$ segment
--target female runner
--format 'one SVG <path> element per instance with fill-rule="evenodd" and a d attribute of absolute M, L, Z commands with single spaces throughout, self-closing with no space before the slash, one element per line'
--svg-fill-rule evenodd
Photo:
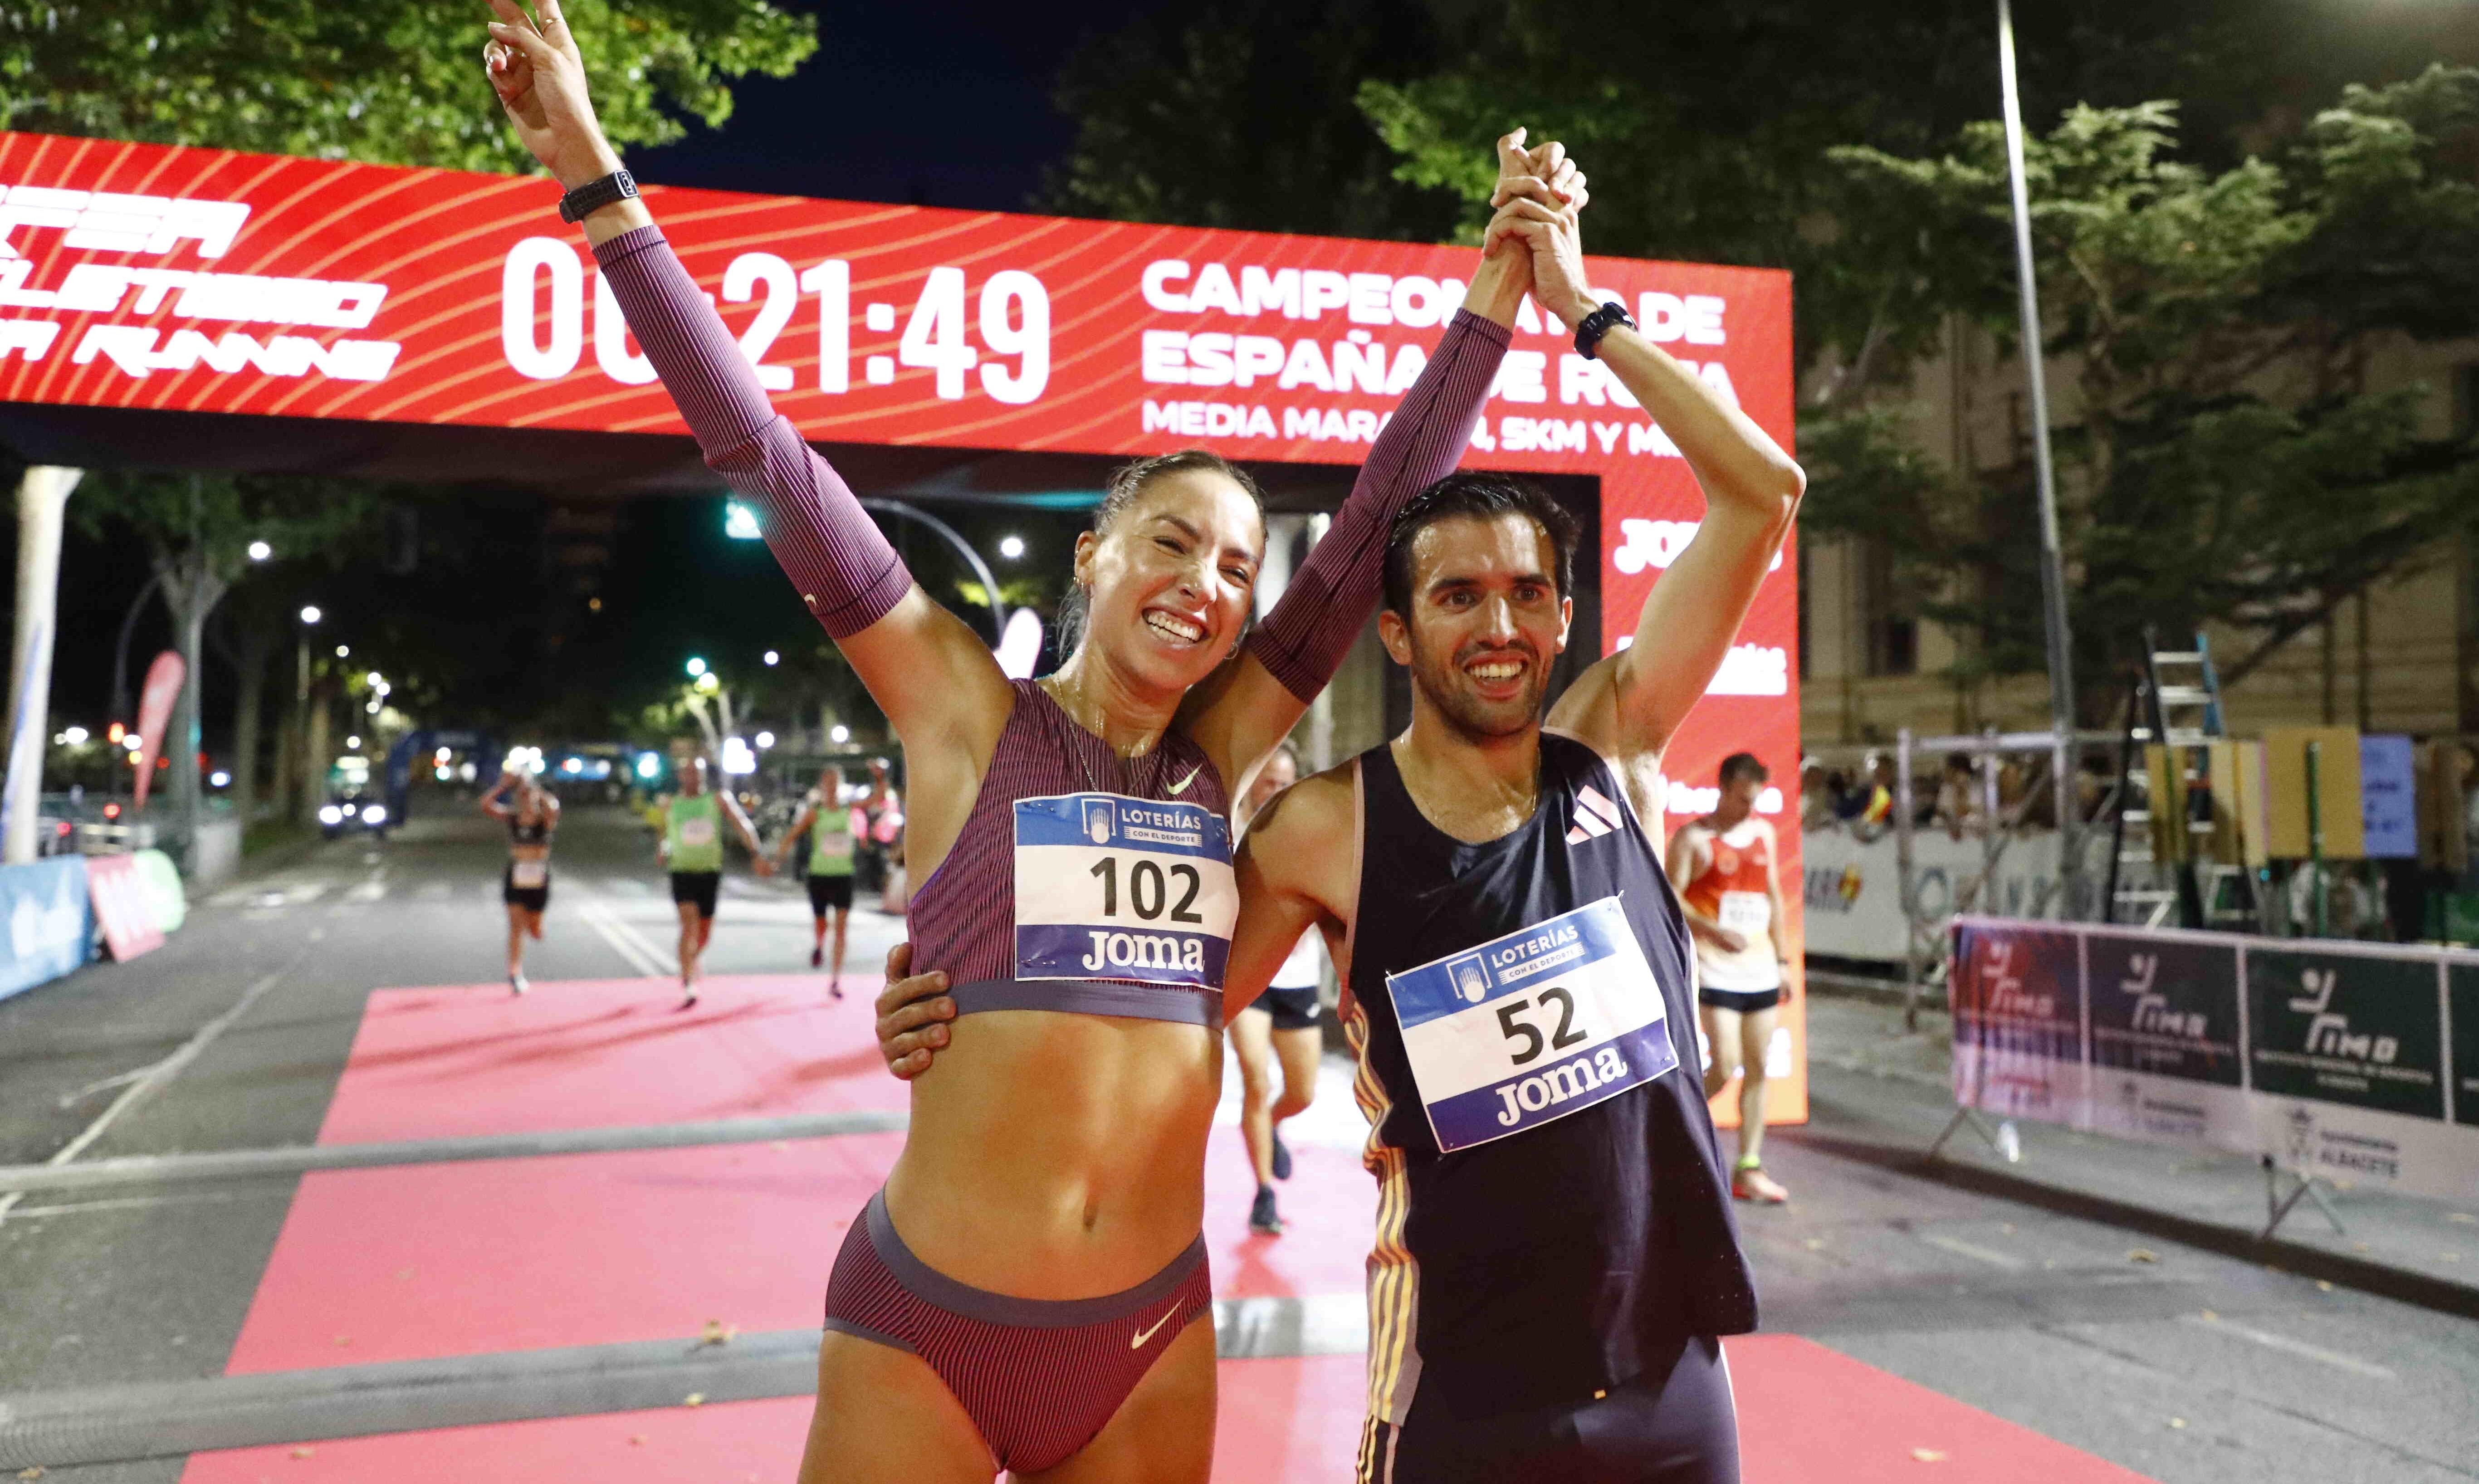
<path fill-rule="evenodd" d="M 770 406 L 729 334 L 634 196 L 582 216 L 606 280 L 713 467 L 758 503 L 769 546 L 907 744 L 908 868 L 920 880 L 910 925 L 921 963 L 949 971 L 965 1024 L 937 1067 L 915 1081 L 907 1140 L 885 1187 L 853 1223 L 830 1282 L 818 1387 L 804 1480 L 987 1480 L 999 1469 L 1070 1482 L 1203 1480 L 1214 1446 L 1214 1334 L 1202 1240 L 1203 1153 L 1219 1087 L 1219 976 L 1236 909 L 1226 816 L 1232 795 L 1293 726 L 1376 604 L 1386 530 L 1401 502 L 1454 467 L 1488 392 L 1530 273 L 1529 255 L 1501 229 L 1581 206 L 1581 179 L 1554 144 L 1527 157 L 1515 135 L 1500 149 L 1502 205 L 1461 314 L 1379 439 L 1344 510 L 1235 664 L 1264 540 L 1263 509 L 1245 474 L 1201 450 L 1141 460 L 1115 474 L 1073 569 L 1088 620 L 1080 645 L 1054 676 L 1010 683 L 980 638 L 922 592 L 838 476 Z M 578 50 L 554 0 L 540 0 L 539 26 L 509 0 L 495 0 L 488 74 L 522 140 L 570 192 L 614 174 L 620 163 L 594 121 Z"/>
<path fill-rule="evenodd" d="M 560 807 L 557 798 L 542 788 L 530 774 L 508 770 L 481 801 L 481 811 L 507 824 L 511 837 L 510 860 L 503 876 L 502 899 L 508 917 L 507 978 L 513 994 L 524 995 L 529 986 L 522 968 L 525 938 L 542 938 L 542 921 L 549 896 L 549 859 L 551 834 L 557 827 Z"/>

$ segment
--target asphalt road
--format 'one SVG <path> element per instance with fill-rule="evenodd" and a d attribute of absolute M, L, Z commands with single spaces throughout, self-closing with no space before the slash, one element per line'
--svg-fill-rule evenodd
<path fill-rule="evenodd" d="M 2479 1480 L 2479 1324 L 1922 1179 L 1787 1135 L 1767 1162 L 1797 1194 L 1790 1208 L 1743 1213 L 1770 1328 L 1802 1333 L 1863 1361 L 2169 1484 Z M 495 982 L 500 974 L 499 832 L 478 820 L 419 820 L 383 845 L 345 839 L 194 907 L 189 927 L 162 950 L 129 965 L 105 964 L 0 1005 L 0 1164 L 287 1146 L 314 1141 L 370 991 L 395 985 Z M 298 1179 L 290 1174 L 0 1199 L 0 1394 L 220 1375 Z M 646 832 L 619 814 L 576 812 L 559 839 L 550 936 L 528 956 L 534 979 L 618 978 L 667 971 L 675 920 Z M 805 970 L 809 928 L 796 883 L 729 877 L 708 969 L 716 973 Z M 1821 1064 L 1814 1083 L 1819 1136 L 1868 1117 L 1869 1079 Z M 178 1460 L 53 1470 L 55 1481 L 174 1480 Z M 900 925 L 865 908 L 855 913 L 854 965 L 873 966 Z M 1358 1138 L 1347 1097 L 1324 1097 L 1304 1136 L 1345 1142 Z"/>

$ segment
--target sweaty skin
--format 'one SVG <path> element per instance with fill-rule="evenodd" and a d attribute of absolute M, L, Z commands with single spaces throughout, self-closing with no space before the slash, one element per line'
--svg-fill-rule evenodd
<path fill-rule="evenodd" d="M 885 1191 L 886 1210 L 904 1241 L 930 1268 L 968 1286 L 1037 1300 L 1116 1293 L 1160 1271 L 1201 1229 L 1205 1137 L 1218 1094 L 1219 1039 L 1200 1026 L 1090 1015 L 1000 1011 L 974 1016 L 942 1065 L 913 1087 L 910 1130 Z M 1264 524 L 1242 488 L 1208 471 L 1161 477 L 1106 529 L 1079 539 L 1075 577 L 1091 601 L 1086 642 L 1043 686 L 1070 720 L 1127 758 L 1151 753 L 1176 724 L 1237 795 L 1307 707 L 1254 652 L 1233 656 L 1251 609 Z M 1017 698 L 984 642 L 915 585 L 836 642 L 907 748 L 907 866 L 917 889 L 930 889 L 969 817 Z M 831 1332 L 820 1348 L 820 1388 L 804 1479 L 972 1478 L 977 1434 L 921 1360 L 903 1351 Z M 520 140 L 571 191 L 619 166 L 592 115 L 581 55 L 555 0 L 538 0 L 538 23 L 510 0 L 493 0 L 489 77 Z M 1214 1371 L 1212 1326 L 1195 1325 L 1171 1344 L 1103 1433 L 1057 1474 L 1060 1478 L 1201 1479 L 1211 1451 Z M 1465 308 L 1510 326 L 1538 256 L 1512 229 L 1563 221 L 1582 203 L 1581 182 L 1554 144 L 1527 156 L 1519 134 L 1500 142 L 1499 214 L 1487 234 Z M 588 215 L 584 234 L 626 265 L 658 252 L 645 203 L 626 199 Z M 759 419 L 771 453 L 792 462 L 817 459 L 779 419 Z M 660 367 L 677 398 L 702 376 L 711 394 L 723 378 L 711 368 L 685 362 Z M 710 332 L 712 323 L 684 287 L 677 307 Z"/>
<path fill-rule="evenodd" d="M 1392 656 L 1414 676 L 1414 723 L 1390 746 L 1420 812 L 1445 834 L 1478 844 L 1517 830 L 1538 807 L 1540 708 L 1553 657 L 1565 649 L 1572 605 L 1556 592 L 1550 540 L 1528 517 L 1442 520 L 1415 539 L 1411 614 L 1380 613 L 1380 634 Z M 1619 326 L 1601 342 L 1600 355 L 1686 456 L 1708 499 L 1699 532 L 1645 601 L 1632 646 L 1587 668 L 1550 709 L 1547 725 L 1586 742 L 1612 761 L 1640 799 L 1670 739 L 1718 670 L 1793 522 L 1805 476 L 1773 440 L 1645 336 Z M 1360 821 L 1349 765 L 1313 776 L 1274 799 L 1254 820 L 1235 860 L 1241 903 L 1225 986 L 1226 1018 L 1260 995 L 1302 932 L 1319 929 L 1344 981 L 1359 893 L 1355 842 Z M 909 950 L 900 945 L 889 957 L 890 986 L 879 1003 L 881 1047 L 897 1076 L 918 1076 L 945 1053 L 952 1007 L 935 973 L 908 979 Z M 1515 228 L 1533 250 L 1538 296 L 1572 323 L 1592 311 L 1572 222 Z"/>

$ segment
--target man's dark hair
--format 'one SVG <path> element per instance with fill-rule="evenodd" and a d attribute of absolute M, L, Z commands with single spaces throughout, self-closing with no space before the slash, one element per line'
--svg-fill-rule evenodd
<path fill-rule="evenodd" d="M 1440 521 L 1460 517 L 1489 518 L 1519 512 L 1531 518 L 1550 539 L 1555 553 L 1553 578 L 1562 599 L 1572 591 L 1573 555 L 1578 542 L 1579 524 L 1574 516 L 1540 488 L 1503 474 L 1484 472 L 1460 472 L 1444 476 L 1413 498 L 1394 519 L 1385 553 L 1383 586 L 1385 607 L 1408 620 L 1411 609 L 1412 548 L 1419 531 Z"/>
<path fill-rule="evenodd" d="M 1760 782 L 1769 780 L 1769 772 L 1752 753 L 1741 752 L 1726 756 L 1720 765 L 1719 781 L 1721 786 L 1726 788 L 1743 779 L 1751 779 Z"/>

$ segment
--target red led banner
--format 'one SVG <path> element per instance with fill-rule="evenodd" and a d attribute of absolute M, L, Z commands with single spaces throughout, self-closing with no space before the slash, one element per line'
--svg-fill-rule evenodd
<path fill-rule="evenodd" d="M 1353 465 L 1424 361 L 1477 259 L 1470 249 L 649 188 L 645 195 L 692 273 L 708 289 L 782 411 L 814 441 L 1135 454 L 1202 444 L 1236 459 Z M 680 433 L 684 427 L 626 329 L 577 232 L 558 222 L 549 181 L 0 133 L 0 400 L 485 426 Z M 1575 355 L 1564 328 L 1527 305 L 1468 464 L 1599 476 L 1604 646 L 1620 643 L 1650 583 L 1691 534 L 1701 503 L 1683 459 L 1598 364 Z M 1594 258 L 1595 283 L 1787 447 L 1794 423 L 1789 278 L 1776 270 Z M 1773 768 L 1791 822 L 1798 753 L 1795 589 L 1787 552 L 1712 690 L 1669 757 L 1674 807 L 1699 808 L 1721 755 L 1746 748 Z"/>

